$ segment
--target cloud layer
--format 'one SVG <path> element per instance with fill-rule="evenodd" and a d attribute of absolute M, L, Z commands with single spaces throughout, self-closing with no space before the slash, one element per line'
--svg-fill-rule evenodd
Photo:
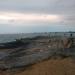
<path fill-rule="evenodd" d="M 11 12 L 0 12 L 0 23 L 5 24 L 11 24 L 15 25 L 16 24 L 17 25 L 22 24 L 20 25 L 24 24 L 25 25 L 30 24 L 30 26 L 32 22 L 32 24 L 39 23 L 50 23 L 48 24 L 54 23 L 52 24 L 60 23 L 63 19 L 64 18 L 60 15 L 48 14 L 40 13 L 42 14 L 38 13 L 25 13 Z"/>
<path fill-rule="evenodd" d="M 35 27 L 35 30 L 32 32 L 36 32 L 38 31 L 37 28 L 39 28 L 39 26 L 41 26 L 40 28 L 44 28 L 44 31 L 48 31 L 48 30 L 50 31 L 56 31 L 62 27 L 63 27 L 62 30 L 64 31 L 66 30 L 71 31 L 69 30 L 73 31 L 72 30 L 74 31 L 75 25 L 75 0 L 0 0 L 0 27 L 1 31 L 0 32 L 3 32 L 5 28 L 7 30 L 9 28 L 11 29 L 12 26 L 15 30 L 15 32 L 19 32 L 19 31 L 21 32 L 22 28 L 25 28 L 26 30 L 26 27 L 30 27 L 28 28 L 33 30 Z M 46 29 L 49 27 L 51 30 L 48 29 L 49 30 Z M 23 31 L 22 32 L 26 32 L 25 30 Z M 51 28 L 55 28 L 53 30 Z M 3 30 L 1 29 L 2 27 L 3 29 Z M 15 29 L 14 27 L 15 25 Z M 43 29 L 39 29 L 41 30 Z"/>

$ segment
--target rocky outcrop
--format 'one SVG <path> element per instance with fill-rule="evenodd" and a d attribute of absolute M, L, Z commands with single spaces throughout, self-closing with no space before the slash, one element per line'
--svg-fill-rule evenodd
<path fill-rule="evenodd" d="M 2 70 L 16 68 L 24 67 L 25 66 L 36 63 L 36 62 L 41 61 L 50 57 L 55 57 L 60 56 L 58 57 L 73 56 L 74 58 L 75 54 L 75 50 L 74 50 L 75 48 L 72 48 L 73 41 L 72 38 L 68 38 L 64 37 L 66 38 L 58 37 L 54 37 L 38 36 L 39 37 L 32 38 L 28 38 L 17 40 L 12 42 L 6 43 L 1 44 L 0 49 L 0 69 Z"/>

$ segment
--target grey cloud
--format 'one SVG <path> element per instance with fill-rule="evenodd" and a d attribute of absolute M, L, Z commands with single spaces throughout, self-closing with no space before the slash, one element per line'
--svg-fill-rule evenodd
<path fill-rule="evenodd" d="M 30 12 L 28 11 L 33 12 L 40 12 L 41 13 L 42 12 L 54 14 L 74 14 L 75 10 L 75 0 L 2 0 L 4 1 L 0 1 L 0 9 L 4 10 L 2 9 L 7 10 L 13 10 L 27 12 L 27 11 Z"/>
<path fill-rule="evenodd" d="M 63 21 L 62 20 L 63 24 L 67 25 L 71 25 L 74 26 L 75 24 L 75 15 L 65 15 Z"/>

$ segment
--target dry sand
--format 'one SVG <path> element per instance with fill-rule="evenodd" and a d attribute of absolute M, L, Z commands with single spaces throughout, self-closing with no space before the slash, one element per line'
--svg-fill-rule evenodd
<path fill-rule="evenodd" d="M 75 75 L 75 61 L 70 58 L 66 58 L 64 59 L 51 59 L 40 62 L 36 64 L 32 65 L 26 69 L 22 71 L 16 72 L 18 73 L 13 73 L 1 72 L 0 75 Z"/>

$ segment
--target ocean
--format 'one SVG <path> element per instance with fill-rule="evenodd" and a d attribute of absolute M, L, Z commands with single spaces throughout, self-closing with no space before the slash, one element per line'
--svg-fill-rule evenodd
<path fill-rule="evenodd" d="M 47 35 L 49 34 L 41 33 L 23 33 L 19 34 L 0 34 L 0 43 L 2 43 L 14 41 L 17 39 L 25 38 L 29 38 L 41 35 Z"/>
<path fill-rule="evenodd" d="M 39 35 L 44 36 L 63 36 L 61 37 L 66 36 L 68 36 L 69 37 L 71 33 L 70 33 L 68 32 L 64 33 L 66 32 L 47 32 L 49 33 L 46 32 L 44 33 L 27 33 L 15 34 L 0 34 L 0 43 L 2 43 L 14 41 L 17 39 L 26 38 L 28 37 L 29 38 L 37 36 L 41 36 Z M 75 33 L 72 33 L 73 35 L 73 37 L 75 37 Z"/>

